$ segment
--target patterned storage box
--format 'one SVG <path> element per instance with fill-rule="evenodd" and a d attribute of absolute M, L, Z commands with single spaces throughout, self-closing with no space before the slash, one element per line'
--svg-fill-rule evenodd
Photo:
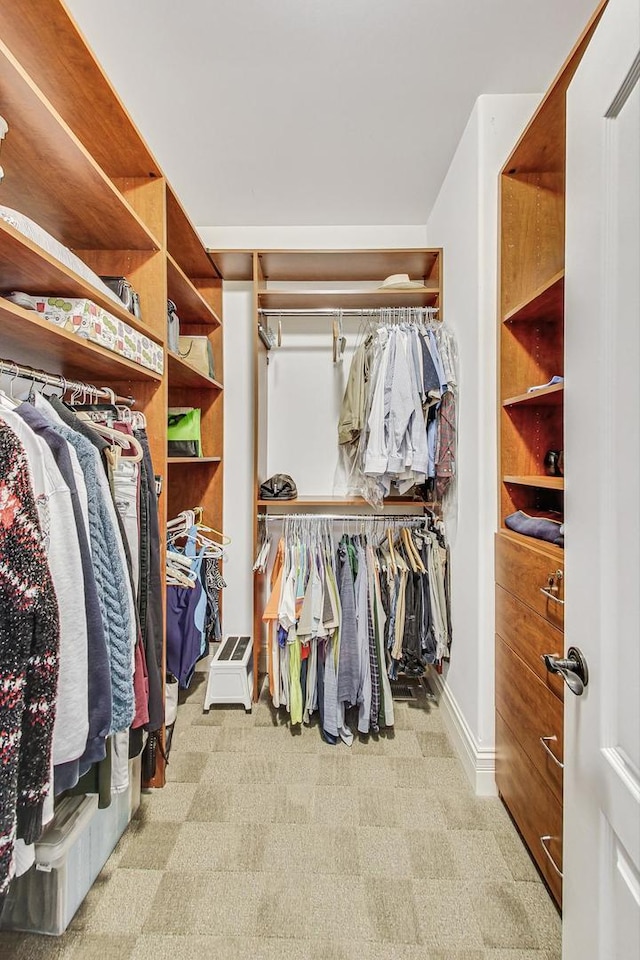
<path fill-rule="evenodd" d="M 19 294 L 21 304 L 28 299 L 33 309 L 58 326 L 100 345 L 130 360 L 162 375 L 164 362 L 162 346 L 135 330 L 127 323 L 113 316 L 104 309 L 87 299 L 34 296 Z"/>

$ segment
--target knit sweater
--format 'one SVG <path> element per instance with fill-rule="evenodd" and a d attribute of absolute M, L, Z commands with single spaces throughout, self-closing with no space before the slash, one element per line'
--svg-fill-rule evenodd
<path fill-rule="evenodd" d="M 116 508 L 106 502 L 101 483 L 104 479 L 101 461 L 97 452 L 89 440 L 78 432 L 55 419 L 55 412 L 52 427 L 74 447 L 85 478 L 89 510 L 89 533 L 96 585 L 108 650 L 112 692 L 112 715 L 111 732 L 127 729 L 131 725 L 134 715 L 133 656 L 135 637 L 128 601 L 130 590 L 126 581 L 126 573 L 121 559 L 122 547 L 113 517 Z M 46 406 L 40 406 L 44 414 L 47 415 Z"/>
<path fill-rule="evenodd" d="M 32 844 L 42 831 L 42 807 L 50 788 L 51 754 L 58 675 L 59 619 L 57 603 L 46 557 L 24 449 L 11 429 L 0 420 L 0 908 L 13 872 L 13 847 L 16 836 Z"/>

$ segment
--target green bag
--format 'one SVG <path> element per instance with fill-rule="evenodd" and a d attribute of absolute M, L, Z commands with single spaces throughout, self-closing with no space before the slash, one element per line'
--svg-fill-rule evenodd
<path fill-rule="evenodd" d="M 197 408 L 168 408 L 168 457 L 202 457 L 201 430 L 201 410 Z"/>

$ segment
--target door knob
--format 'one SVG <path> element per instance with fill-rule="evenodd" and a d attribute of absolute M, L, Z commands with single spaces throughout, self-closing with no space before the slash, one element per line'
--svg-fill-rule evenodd
<path fill-rule="evenodd" d="M 566 658 L 560 658 L 555 655 L 547 654 L 541 656 L 548 671 L 560 675 L 575 696 L 581 696 L 588 683 L 588 669 L 586 661 L 581 651 L 576 647 L 570 647 Z"/>

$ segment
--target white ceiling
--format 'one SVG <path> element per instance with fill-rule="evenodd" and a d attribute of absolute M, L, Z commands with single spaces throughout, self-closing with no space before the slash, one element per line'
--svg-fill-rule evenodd
<path fill-rule="evenodd" d="M 195 223 L 201 226 L 391 224 L 425 224 L 475 99 L 482 93 L 542 92 L 548 86 L 595 8 L 594 0 L 109 0 L 65 0 L 70 9 Z"/>

